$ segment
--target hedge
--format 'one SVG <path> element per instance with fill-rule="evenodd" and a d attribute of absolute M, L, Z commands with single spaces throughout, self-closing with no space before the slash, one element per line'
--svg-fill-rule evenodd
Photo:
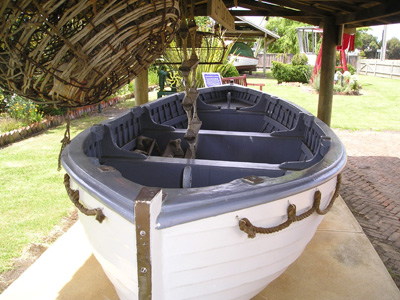
<path fill-rule="evenodd" d="M 297 82 L 308 83 L 311 77 L 312 71 L 312 66 L 308 65 L 296 65 L 286 64 L 274 61 L 272 61 L 272 69 L 271 67 L 273 77 L 280 83 L 285 82 Z"/>

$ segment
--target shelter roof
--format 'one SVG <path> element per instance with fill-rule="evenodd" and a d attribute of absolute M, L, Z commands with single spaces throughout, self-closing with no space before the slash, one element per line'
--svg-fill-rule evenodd
<path fill-rule="evenodd" d="M 225 37 L 239 37 L 244 39 L 266 38 L 269 43 L 274 41 L 281 37 L 273 32 L 266 29 L 243 17 L 235 17 L 235 31 L 226 30 Z"/>
<path fill-rule="evenodd" d="M 270 0 L 266 1 L 252 0 L 222 0 L 227 8 L 237 8 L 230 11 L 232 15 L 240 17 L 245 16 L 275 16 L 282 17 L 299 21 L 314 25 L 319 26 L 324 19 L 328 18 L 332 18 L 336 25 L 344 25 L 349 28 L 400 23 L 400 1 L 384 0 L 375 0 L 371 1 L 361 0 L 283 0 Z M 207 0 L 196 0 L 196 15 L 207 15 Z"/>

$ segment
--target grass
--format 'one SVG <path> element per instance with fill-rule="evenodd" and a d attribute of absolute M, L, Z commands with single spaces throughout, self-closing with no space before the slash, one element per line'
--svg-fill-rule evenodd
<path fill-rule="evenodd" d="M 63 184 L 63 172 L 57 172 L 58 157 L 60 149 L 60 140 L 63 138 L 65 127 L 61 126 L 54 129 L 49 130 L 44 133 L 13 144 L 0 150 L 0 274 L 12 267 L 11 259 L 20 256 L 24 247 L 31 243 L 40 242 L 72 209 L 72 205 L 65 191 Z M 105 119 L 105 117 L 86 117 L 72 121 L 71 133 L 73 137 L 79 132 L 88 127 Z"/>
<path fill-rule="evenodd" d="M 22 127 L 25 126 L 25 123 L 19 120 L 17 120 L 8 116 L 9 115 L 5 113 L 1 113 L 0 116 L 0 134 L 3 133 L 17 129 Z"/>
<path fill-rule="evenodd" d="M 331 126 L 334 128 L 354 130 L 395 131 L 400 131 L 400 105 L 399 80 L 361 75 L 358 75 L 359 81 L 362 87 L 360 96 L 333 95 L 332 119 Z M 318 107 L 318 94 L 312 94 L 299 87 L 277 85 L 276 79 L 273 79 L 270 72 L 267 72 L 267 79 L 253 78 L 248 79 L 249 82 L 265 82 L 264 91 L 276 95 L 293 102 L 316 115 Z"/>

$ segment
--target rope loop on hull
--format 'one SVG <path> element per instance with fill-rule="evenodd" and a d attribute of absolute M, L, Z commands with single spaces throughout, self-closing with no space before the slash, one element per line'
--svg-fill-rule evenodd
<path fill-rule="evenodd" d="M 89 209 L 83 205 L 80 201 L 79 195 L 79 191 L 77 190 L 73 190 L 70 186 L 70 177 L 67 173 L 64 176 L 64 184 L 68 195 L 72 203 L 76 206 L 79 211 L 87 216 L 95 216 L 95 219 L 100 223 L 102 223 L 105 218 L 106 218 L 101 209 L 100 208 L 90 209 Z"/>
<path fill-rule="evenodd" d="M 335 191 L 329 203 L 325 209 L 320 209 L 321 199 L 321 193 L 318 189 L 314 194 L 314 201 L 312 207 L 308 210 L 300 215 L 296 216 L 296 207 L 293 203 L 289 205 L 287 211 L 287 220 L 279 225 L 267 228 L 259 227 L 253 225 L 247 218 L 243 218 L 239 220 L 239 229 L 247 234 L 249 238 L 255 238 L 256 234 L 269 234 L 277 232 L 282 230 L 290 226 L 294 222 L 300 221 L 310 216 L 315 212 L 320 215 L 324 215 L 330 210 L 339 194 L 340 187 L 341 183 L 341 174 L 338 174 L 336 184 Z"/>

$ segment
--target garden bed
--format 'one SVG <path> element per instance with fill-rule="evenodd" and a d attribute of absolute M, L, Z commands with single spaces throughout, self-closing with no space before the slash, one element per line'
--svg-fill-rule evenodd
<path fill-rule="evenodd" d="M 14 142 L 21 140 L 48 129 L 49 128 L 58 126 L 65 122 L 67 115 L 67 114 L 61 116 L 50 116 L 39 122 L 36 122 L 24 127 L 0 134 L 0 147 L 5 146 Z M 130 98 L 135 96 L 133 94 L 129 94 L 124 96 L 118 96 L 105 101 L 100 102 L 99 104 L 95 104 L 77 108 L 71 110 L 69 114 L 70 119 L 73 120 L 93 111 L 99 110 L 99 105 L 103 108 L 113 105 L 119 102 Z"/>
<path fill-rule="evenodd" d="M 308 93 L 317 94 L 319 93 L 313 86 L 309 84 L 305 84 L 300 82 L 282 82 L 277 85 L 284 86 L 298 87 L 302 88 L 302 90 Z M 358 96 L 362 95 L 359 90 L 354 90 L 350 91 L 341 91 L 343 92 L 337 91 L 333 91 L 333 95 L 353 96 Z"/>

